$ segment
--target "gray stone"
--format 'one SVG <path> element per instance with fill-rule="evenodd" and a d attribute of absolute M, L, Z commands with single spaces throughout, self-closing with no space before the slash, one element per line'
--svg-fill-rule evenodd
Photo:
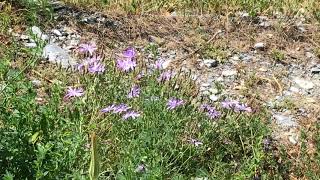
<path fill-rule="evenodd" d="M 245 54 L 240 54 L 239 58 L 244 61 L 248 61 L 252 60 L 253 57 L 251 55 Z"/>
<path fill-rule="evenodd" d="M 38 38 L 44 41 L 49 39 L 47 35 L 46 35 L 41 31 L 39 27 L 35 26 L 34 25 L 31 29 L 32 33 L 33 34 Z"/>
<path fill-rule="evenodd" d="M 31 38 L 27 35 L 21 35 L 20 38 L 22 40 L 27 40 Z"/>
<path fill-rule="evenodd" d="M 274 116 L 273 114 L 274 120 L 275 118 L 277 124 L 282 127 L 286 128 L 291 127 L 297 127 L 298 125 L 298 123 L 291 118 L 291 117 L 280 114 L 275 114 Z"/>
<path fill-rule="evenodd" d="M 34 86 L 39 87 L 41 86 L 41 81 L 39 80 L 35 79 L 31 81 Z"/>
<path fill-rule="evenodd" d="M 57 36 L 62 36 L 62 34 L 59 30 L 55 29 L 54 30 L 53 28 L 52 33 Z"/>
<path fill-rule="evenodd" d="M 33 42 L 29 42 L 31 43 L 24 43 L 25 46 L 29 48 L 33 48 L 37 47 L 37 44 Z"/>
<path fill-rule="evenodd" d="M 218 89 L 217 89 L 213 87 L 209 89 L 210 92 L 215 95 L 219 93 Z"/>
<path fill-rule="evenodd" d="M 314 87 L 314 83 L 309 80 L 304 79 L 297 77 L 296 77 L 293 79 L 294 81 L 300 88 L 308 90 L 313 88 Z"/>
<path fill-rule="evenodd" d="M 294 145 L 296 145 L 297 144 L 299 139 L 297 134 L 293 134 L 289 135 L 289 136 L 288 140 L 289 138 L 289 142 L 290 142 Z"/>
<path fill-rule="evenodd" d="M 209 83 L 202 83 L 201 86 L 204 87 L 210 87 L 212 85 Z"/>
<path fill-rule="evenodd" d="M 220 98 L 219 97 L 213 94 L 209 96 L 209 99 L 215 102 L 216 101 Z"/>
<path fill-rule="evenodd" d="M 319 74 L 320 72 L 320 65 L 318 65 L 318 66 L 311 69 L 311 72 L 314 74 Z"/>
<path fill-rule="evenodd" d="M 306 52 L 305 54 L 307 58 L 314 58 L 316 56 L 314 54 L 310 52 Z"/>
<path fill-rule="evenodd" d="M 223 76 L 233 76 L 237 74 L 237 71 L 235 70 L 224 70 L 222 73 Z"/>
<path fill-rule="evenodd" d="M 209 68 L 217 67 L 218 65 L 218 61 L 217 61 L 213 59 L 205 59 L 204 58 L 203 63 Z"/>
<path fill-rule="evenodd" d="M 259 50 L 263 50 L 265 48 L 265 44 L 261 42 L 257 43 L 254 45 L 254 47 L 255 49 Z"/>
<path fill-rule="evenodd" d="M 271 26 L 271 23 L 266 21 L 265 22 L 261 22 L 259 25 L 260 27 L 267 28 Z"/>
<path fill-rule="evenodd" d="M 68 53 L 67 51 L 63 49 L 59 46 L 56 44 L 52 43 L 46 45 L 43 50 L 43 57 L 48 59 L 49 62 L 61 65 L 63 68 L 74 67 L 77 63 Z"/>

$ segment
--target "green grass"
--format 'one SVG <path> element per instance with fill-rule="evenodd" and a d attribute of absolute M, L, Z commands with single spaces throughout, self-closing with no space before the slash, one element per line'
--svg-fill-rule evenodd
<path fill-rule="evenodd" d="M 39 105 L 35 100 L 36 94 L 35 88 L 25 75 L 31 68 L 20 74 L 21 69 L 12 69 L 8 64 L 12 59 L 11 51 L 22 51 L 18 48 L 12 50 L 1 59 L 1 84 L 6 86 L 0 95 L 1 107 L 1 118 L 0 174 L 12 174 L 16 179 L 33 178 L 40 179 L 83 178 L 88 177 L 88 173 L 90 157 L 90 149 L 86 147 L 90 142 L 88 135 L 94 132 L 98 136 L 100 178 L 121 178 L 130 179 L 140 177 L 144 179 L 171 178 L 211 177 L 220 178 L 226 177 L 233 178 L 250 178 L 259 173 L 267 176 L 271 176 L 264 168 L 265 163 L 272 160 L 264 149 L 262 140 L 270 134 L 268 128 L 264 121 L 266 116 L 262 114 L 251 115 L 226 111 L 220 119 L 214 121 L 209 119 L 194 106 L 187 102 L 191 101 L 190 81 L 180 85 L 180 90 L 173 90 L 175 80 L 160 85 L 156 79 L 160 72 L 155 73 L 138 82 L 133 79 L 138 71 L 127 74 L 115 70 L 113 60 L 106 60 L 107 66 L 107 73 L 96 76 L 89 74 L 79 74 L 77 80 L 85 90 L 85 96 L 64 101 L 63 98 L 66 87 L 74 84 L 66 84 L 68 75 L 62 85 L 52 84 L 45 88 L 48 95 L 48 103 Z M 100 109 L 112 103 L 127 103 L 136 110 L 142 111 L 142 117 L 134 120 L 123 121 L 119 115 L 105 115 L 101 113 Z M 184 107 L 172 111 L 166 109 L 166 102 L 168 98 L 173 96 L 183 98 L 187 103 Z M 125 97 L 133 82 L 140 84 L 142 89 L 140 97 L 130 100 Z M 146 173 L 138 173 L 134 171 L 139 164 L 146 165 Z M 188 141 L 192 138 L 200 140 L 204 144 L 197 147 Z"/>
<path fill-rule="evenodd" d="M 194 102 L 194 94 L 195 86 L 188 75 L 180 74 L 171 80 L 161 84 L 157 80 L 162 70 L 157 70 L 139 80 L 135 79 L 139 73 L 146 71 L 145 64 L 141 64 L 132 72 L 128 73 L 120 72 L 115 66 L 115 59 L 103 59 L 106 69 L 103 74 L 95 75 L 87 73 L 73 72 L 58 69 L 50 70 L 56 72 L 46 72 L 38 67 L 40 58 L 41 42 L 38 48 L 32 50 L 23 48 L 14 38 L 2 31 L 3 35 L 11 40 L 7 46 L 0 44 L 0 105 L 0 178 L 5 179 L 90 179 L 157 179 L 188 179 L 196 177 L 207 177 L 211 179 L 251 179 L 256 176 L 265 179 L 287 179 L 292 172 L 297 177 L 306 177 L 315 178 L 319 176 L 316 169 L 311 167 L 319 164 L 320 136 L 317 132 L 315 138 L 317 150 L 315 156 L 304 153 L 302 157 L 296 160 L 288 157 L 288 152 L 285 147 L 273 142 L 265 143 L 271 137 L 270 118 L 265 110 L 252 113 L 240 113 L 224 109 L 217 103 L 212 103 L 222 114 L 220 118 L 213 120 L 209 119 L 204 112 L 199 110 L 200 101 Z M 135 119 L 123 120 L 120 114 L 104 114 L 99 111 L 103 108 L 114 103 L 126 103 L 135 110 L 140 112 L 142 116 Z M 38 89 L 31 82 L 29 78 L 34 69 L 43 73 L 49 73 L 60 74 L 57 78 L 61 83 L 57 81 L 48 82 L 42 81 L 43 85 Z M 68 86 L 84 87 L 85 95 L 67 100 L 64 97 Z M 174 110 L 167 110 L 167 102 L 170 97 L 182 98 L 186 103 L 182 106 Z M 138 84 L 141 88 L 140 96 L 130 100 L 126 97 L 133 84 Z M 8 11 L 1 23 L 6 24 L 5 29 L 13 25 L 13 20 L 7 19 L 13 15 Z M 37 101 L 39 90 L 46 95 L 44 104 Z M 158 53 L 157 46 L 153 45 L 147 48 L 156 57 Z M 195 139 L 204 143 L 198 146 L 189 141 Z M 309 167 L 299 166 L 298 161 L 311 165 Z M 137 172 L 138 165 L 143 165 L 146 169 Z M 29 13 L 25 12 L 20 18 L 29 18 Z M 30 20 L 28 25 L 32 25 L 38 22 Z M 12 66 L 19 61 L 22 66 Z"/>

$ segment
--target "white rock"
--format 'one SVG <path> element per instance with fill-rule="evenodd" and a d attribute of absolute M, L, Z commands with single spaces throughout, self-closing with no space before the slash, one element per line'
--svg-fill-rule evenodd
<path fill-rule="evenodd" d="M 47 35 L 46 35 L 41 31 L 39 27 L 35 26 L 34 25 L 31 29 L 32 33 L 38 38 L 44 41 L 45 40 L 49 39 Z"/>
<path fill-rule="evenodd" d="M 307 58 L 314 58 L 316 56 L 314 54 L 310 52 L 306 52 L 305 54 Z"/>
<path fill-rule="evenodd" d="M 265 44 L 261 42 L 257 43 L 254 45 L 255 50 L 256 49 L 260 49 L 261 50 L 265 48 Z"/>
<path fill-rule="evenodd" d="M 21 35 L 20 38 L 22 40 L 28 40 L 30 37 L 27 35 Z"/>
<path fill-rule="evenodd" d="M 216 101 L 220 98 L 219 97 L 213 94 L 209 96 L 209 99 L 215 102 Z"/>
<path fill-rule="evenodd" d="M 212 59 L 204 59 L 203 62 L 208 68 L 216 67 L 218 64 L 218 62 L 216 60 Z"/>
<path fill-rule="evenodd" d="M 204 87 L 208 87 L 212 85 L 209 83 L 202 83 L 201 86 Z"/>
<path fill-rule="evenodd" d="M 52 33 L 56 35 L 57 36 L 62 36 L 62 34 L 59 30 L 55 29 L 51 31 L 53 32 Z"/>
<path fill-rule="evenodd" d="M 210 88 L 209 90 L 212 94 L 216 95 L 214 94 L 218 94 L 219 90 L 218 92 L 218 89 L 217 89 L 213 87 L 214 88 Z"/>
<path fill-rule="evenodd" d="M 266 28 L 271 26 L 271 24 L 269 22 L 265 21 L 266 22 L 262 22 L 258 25 L 261 27 Z"/>
<path fill-rule="evenodd" d="M 35 85 L 37 87 L 41 86 L 41 81 L 36 79 L 31 81 L 33 85 Z"/>
<path fill-rule="evenodd" d="M 168 60 L 166 61 L 162 64 L 162 68 L 165 69 L 170 65 L 171 61 L 172 60 Z"/>
<path fill-rule="evenodd" d="M 298 125 L 298 123 L 291 118 L 291 117 L 280 114 L 275 114 L 274 116 L 273 114 L 274 120 L 275 118 L 277 124 L 282 127 L 288 128 L 289 127 L 297 127 Z"/>
<path fill-rule="evenodd" d="M 25 46 L 29 48 L 33 48 L 37 47 L 37 44 L 33 42 L 29 42 L 31 43 L 24 43 Z"/>
<path fill-rule="evenodd" d="M 288 138 L 290 142 L 294 145 L 296 145 L 298 142 L 298 135 L 294 134 L 289 135 L 289 138 Z"/>
<path fill-rule="evenodd" d="M 299 88 L 292 86 L 289 88 L 289 92 L 290 91 L 294 93 L 299 93 Z"/>
<path fill-rule="evenodd" d="M 314 87 L 314 83 L 309 80 L 304 79 L 297 77 L 293 79 L 294 81 L 300 88 L 308 90 L 308 89 L 312 89 Z"/>
<path fill-rule="evenodd" d="M 225 76 L 233 76 L 237 74 L 237 71 L 235 70 L 226 70 L 222 72 L 222 75 Z"/>
<path fill-rule="evenodd" d="M 63 68 L 74 67 L 77 63 L 68 53 L 67 51 L 63 49 L 59 46 L 56 44 L 52 43 L 46 45 L 43 50 L 43 56 L 44 58 L 48 58 L 49 62 L 57 64 L 60 64 Z"/>

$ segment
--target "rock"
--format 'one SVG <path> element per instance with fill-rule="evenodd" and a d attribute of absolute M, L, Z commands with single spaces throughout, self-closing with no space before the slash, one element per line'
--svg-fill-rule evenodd
<path fill-rule="evenodd" d="M 237 71 L 235 70 L 224 70 L 222 73 L 223 76 L 233 76 L 237 74 Z"/>
<path fill-rule="evenodd" d="M 213 59 L 204 59 L 203 61 L 205 65 L 209 68 L 217 67 L 218 65 L 218 61 L 217 61 Z"/>
<path fill-rule="evenodd" d="M 300 92 L 298 88 L 293 86 L 292 85 L 289 89 L 289 91 L 295 93 L 299 93 Z"/>
<path fill-rule="evenodd" d="M 220 98 L 219 97 L 213 94 L 209 96 L 209 99 L 215 102 L 216 101 Z"/>
<path fill-rule="evenodd" d="M 213 87 L 209 89 L 209 93 L 210 92 L 215 95 L 219 93 L 218 89 L 217 89 Z"/>
<path fill-rule="evenodd" d="M 39 87 L 41 86 L 41 81 L 36 79 L 31 81 L 34 86 Z"/>
<path fill-rule="evenodd" d="M 240 54 L 239 58 L 244 61 L 249 61 L 253 59 L 253 57 L 252 56 L 245 53 L 244 54 Z"/>
<path fill-rule="evenodd" d="M 245 12 L 241 12 L 243 13 L 240 13 L 240 17 L 242 18 L 246 18 L 250 16 L 249 13 Z"/>
<path fill-rule="evenodd" d="M 54 43 L 50 43 L 45 46 L 43 50 L 43 57 L 48 59 L 50 63 L 60 64 L 63 68 L 74 67 L 77 63 L 66 51 L 56 44 Z"/>
<path fill-rule="evenodd" d="M 294 145 L 296 145 L 298 142 L 298 135 L 297 134 L 293 134 L 292 132 L 291 136 L 290 134 L 288 138 L 290 142 Z"/>
<path fill-rule="evenodd" d="M 320 72 L 320 65 L 317 65 L 317 66 L 311 69 L 311 72 L 314 74 L 319 74 Z"/>
<path fill-rule="evenodd" d="M 171 60 L 169 60 L 165 61 L 162 65 L 163 70 L 164 69 L 168 68 L 171 62 Z"/>
<path fill-rule="evenodd" d="M 20 38 L 22 40 L 27 40 L 31 38 L 27 35 L 21 35 Z"/>
<path fill-rule="evenodd" d="M 275 114 L 274 116 L 273 114 L 274 120 L 275 118 L 277 124 L 282 127 L 286 128 L 291 127 L 296 127 L 298 126 L 297 122 L 294 121 L 291 117 L 280 114 Z"/>
<path fill-rule="evenodd" d="M 235 55 L 231 57 L 231 60 L 237 61 L 240 60 L 240 56 L 236 55 Z"/>
<path fill-rule="evenodd" d="M 315 55 L 314 54 L 310 52 L 306 52 L 305 54 L 307 58 L 315 58 Z"/>
<path fill-rule="evenodd" d="M 37 47 L 37 44 L 33 42 L 29 42 L 31 43 L 24 43 L 25 46 L 29 48 L 33 48 Z"/>
<path fill-rule="evenodd" d="M 202 83 L 201 86 L 204 87 L 210 87 L 212 85 L 209 83 Z"/>
<path fill-rule="evenodd" d="M 34 25 L 31 29 L 32 33 L 33 34 L 38 38 L 44 41 L 49 39 L 47 35 L 46 35 L 41 31 L 39 27 L 35 26 Z"/>
<path fill-rule="evenodd" d="M 314 83 L 313 83 L 309 80 L 304 79 L 297 77 L 292 80 L 300 87 L 300 88 L 308 90 L 313 88 L 314 87 Z"/>
<path fill-rule="evenodd" d="M 260 50 L 264 50 L 265 48 L 265 44 L 261 42 L 257 43 L 254 45 L 254 47 L 255 49 Z"/>
<path fill-rule="evenodd" d="M 62 34 L 59 30 L 55 29 L 51 31 L 53 32 L 52 33 L 57 36 L 62 36 Z"/>
<path fill-rule="evenodd" d="M 259 25 L 260 27 L 267 28 L 271 26 L 271 23 L 266 21 L 265 22 L 261 22 Z"/>

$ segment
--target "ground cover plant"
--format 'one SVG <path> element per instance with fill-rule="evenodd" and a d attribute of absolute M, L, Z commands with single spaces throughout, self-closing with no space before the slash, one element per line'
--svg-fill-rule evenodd
<path fill-rule="evenodd" d="M 140 54 L 143 49 L 134 46 L 114 49 L 115 53 L 111 55 L 103 54 L 100 47 L 92 41 L 82 42 L 75 50 L 75 56 L 79 57 L 80 62 L 70 69 L 52 68 L 53 74 L 58 74 L 55 81 L 44 78 L 45 84 L 38 87 L 28 77 L 42 68 L 40 53 L 45 42 L 38 40 L 36 49 L 26 49 L 8 33 L 8 29 L 12 23 L 9 17 L 14 15 L 7 6 L 0 21 L 5 25 L 1 31 L 1 39 L 8 40 L 0 46 L 0 175 L 1 179 L 188 179 L 197 178 L 220 179 L 289 179 L 293 177 L 318 179 L 319 151 L 319 129 L 315 126 L 316 153 L 309 154 L 303 144 L 301 158 L 290 158 L 287 147 L 274 143 L 271 137 L 270 114 L 262 107 L 256 107 L 241 101 L 240 97 L 225 96 L 222 101 L 214 102 L 197 96 L 196 86 L 188 73 L 163 68 L 163 61 L 158 59 L 157 46 L 146 46 L 144 49 L 153 53 L 153 62 L 147 62 Z M 34 6 L 33 10 L 21 15 L 22 21 L 28 17 L 32 25 L 38 18 L 30 18 L 30 13 L 35 17 L 44 12 L 42 8 L 46 9 L 47 3 L 43 7 Z M 281 60 L 275 52 L 275 60 Z M 45 94 L 40 100 L 39 96 L 41 93 Z M 45 18 L 51 18 L 45 14 Z"/>

